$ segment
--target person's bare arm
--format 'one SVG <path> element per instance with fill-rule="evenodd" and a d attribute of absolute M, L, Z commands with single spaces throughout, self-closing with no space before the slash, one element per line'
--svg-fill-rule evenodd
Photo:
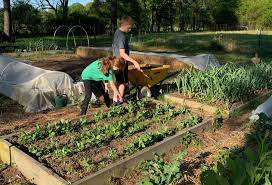
<path fill-rule="evenodd" d="M 111 87 L 114 92 L 117 96 L 117 97 L 119 100 L 119 101 L 123 102 L 123 99 L 118 90 L 114 82 L 113 81 L 109 81 Z"/>
<path fill-rule="evenodd" d="M 129 62 L 133 63 L 133 65 L 134 65 L 136 69 L 141 70 L 139 63 L 130 57 L 125 53 L 125 49 L 121 48 L 123 49 L 119 49 L 120 55 L 123 59 Z"/>

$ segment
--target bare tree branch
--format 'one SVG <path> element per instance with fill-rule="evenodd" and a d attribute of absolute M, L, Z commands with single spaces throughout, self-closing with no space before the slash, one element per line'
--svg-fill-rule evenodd
<path fill-rule="evenodd" d="M 54 5 L 50 3 L 50 1 L 49 0 L 45 0 L 50 8 L 54 10 L 55 11 L 57 11 L 57 7 L 54 7 Z M 41 1 L 42 1 L 43 0 L 41 0 Z"/>

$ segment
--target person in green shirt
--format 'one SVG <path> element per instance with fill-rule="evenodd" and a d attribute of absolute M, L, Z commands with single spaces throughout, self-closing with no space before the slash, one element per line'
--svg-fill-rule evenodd
<path fill-rule="evenodd" d="M 108 81 L 113 91 L 117 96 L 120 101 L 123 101 L 122 97 L 117 89 L 117 88 L 114 82 L 114 76 L 113 71 L 116 71 L 123 70 L 124 66 L 124 62 L 122 61 L 121 57 L 115 57 L 109 56 L 111 57 L 107 57 L 100 59 L 99 59 L 93 62 L 84 69 L 81 76 L 84 84 L 85 92 L 85 97 L 81 106 L 80 113 L 80 115 L 86 115 L 87 110 L 91 97 L 92 93 L 94 93 L 94 89 L 96 89 L 99 93 L 103 95 L 106 106 L 109 107 L 110 105 L 110 98 L 108 92 L 106 92 L 105 87 L 103 81 Z"/>

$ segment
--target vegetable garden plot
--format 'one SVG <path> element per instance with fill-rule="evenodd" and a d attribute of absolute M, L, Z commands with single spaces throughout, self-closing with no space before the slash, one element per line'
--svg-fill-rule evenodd
<path fill-rule="evenodd" d="M 98 171 L 115 162 L 125 158 L 166 138 L 175 134 L 182 129 L 194 126 L 202 121 L 201 116 L 193 113 L 189 110 L 185 108 L 175 108 L 168 104 L 155 103 L 151 101 L 140 101 L 136 102 L 131 102 L 125 107 L 120 106 L 111 108 L 107 111 L 98 111 L 93 114 L 93 121 L 89 122 L 83 119 L 76 122 L 64 121 L 42 127 L 37 126 L 36 129 L 30 132 L 21 132 L 20 134 L 9 139 L 10 142 L 14 144 L 27 153 L 50 168 L 62 177 L 71 182 L 74 182 L 88 175 Z"/>
<path fill-rule="evenodd" d="M 203 103 L 204 108 L 209 109 L 214 109 L 213 113 L 218 109 L 222 109 L 229 113 L 233 110 L 238 109 L 242 109 L 242 106 L 247 107 L 253 104 L 257 105 L 271 95 L 272 85 L 272 66 L 264 63 L 254 65 L 246 66 L 239 66 L 232 64 L 228 64 L 220 68 L 214 68 L 208 71 L 204 72 L 192 70 L 189 70 L 178 77 L 175 80 L 177 86 L 178 92 L 173 94 L 174 98 L 179 98 L 183 100 L 187 100 L 191 104 Z M 167 99 L 171 100 L 171 96 L 166 95 Z M 251 101 L 256 97 L 256 101 Z M 201 108 L 201 104 L 197 105 Z"/>
<path fill-rule="evenodd" d="M 200 132 L 196 133 L 188 132 L 181 137 L 178 144 L 170 150 L 166 152 L 159 152 L 155 155 L 154 159 L 142 161 L 127 173 L 123 176 L 112 178 L 112 184 L 117 185 L 129 185 L 133 184 L 138 185 L 153 185 L 172 184 L 170 185 L 179 184 L 201 184 L 199 177 L 201 173 L 202 167 L 212 164 L 217 158 L 221 152 L 222 148 L 224 151 L 228 148 L 238 147 L 243 147 L 246 141 L 246 134 L 250 130 L 247 124 L 248 118 L 248 114 L 245 114 L 238 119 L 234 118 L 228 120 L 224 120 L 224 123 L 222 127 L 215 129 L 211 129 L 204 132 Z M 217 182 L 218 185 L 225 181 L 223 181 Z M 215 179 L 211 173 L 211 179 Z M 224 175 L 229 173 L 227 171 Z"/>

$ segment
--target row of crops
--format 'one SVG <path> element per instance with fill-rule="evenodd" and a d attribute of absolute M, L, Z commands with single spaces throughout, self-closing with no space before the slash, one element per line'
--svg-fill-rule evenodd
<path fill-rule="evenodd" d="M 181 149 L 164 154 L 154 154 L 154 159 L 145 161 L 139 164 L 128 177 L 137 175 L 141 176 L 134 181 L 129 178 L 130 183 L 123 183 L 128 184 L 132 183 L 139 185 L 167 185 L 186 184 L 185 181 L 189 184 L 216 185 L 270 185 L 272 181 L 272 151 L 271 142 L 272 136 L 271 132 L 272 126 L 271 127 L 272 120 L 267 118 L 263 113 L 261 119 L 254 123 L 249 123 L 244 133 L 245 135 L 245 146 L 239 147 L 221 148 L 213 158 L 213 162 L 210 164 L 201 163 L 196 166 L 200 165 L 200 170 L 199 175 L 195 176 L 194 183 L 191 181 L 188 182 L 185 177 L 188 173 L 188 169 L 185 168 L 187 161 L 184 159 L 187 157 L 189 148 L 192 147 L 202 148 L 202 142 L 198 137 L 198 135 L 192 133 L 188 133 L 181 138 L 181 143 L 182 147 Z M 168 159 L 170 155 L 172 157 Z"/>
<path fill-rule="evenodd" d="M 183 129 L 194 126 L 202 121 L 202 117 L 192 112 L 188 109 L 184 107 L 176 108 L 170 104 L 157 102 L 146 100 L 141 101 L 130 102 L 125 106 L 115 106 L 106 111 L 100 110 L 94 113 L 92 121 L 88 121 L 84 118 L 77 121 L 62 120 L 53 124 L 48 124 L 42 127 L 37 125 L 36 128 L 28 132 L 24 131 L 18 135 L 11 138 L 10 141 L 29 154 L 52 169 L 60 175 L 70 181 L 73 182 L 87 175 L 95 172 L 107 166 L 136 152 L 152 145 L 162 140 L 167 137 L 171 136 Z"/>
<path fill-rule="evenodd" d="M 213 104 L 224 104 L 225 107 L 230 108 L 234 102 L 245 101 L 249 99 L 256 94 L 272 89 L 272 65 L 264 63 L 260 63 L 255 65 L 250 65 L 240 66 L 233 64 L 227 64 L 219 68 L 213 68 L 210 70 L 204 72 L 191 69 L 180 75 L 175 79 L 176 84 L 178 93 L 182 93 L 183 96 L 196 99 L 199 101 L 205 102 Z"/>

